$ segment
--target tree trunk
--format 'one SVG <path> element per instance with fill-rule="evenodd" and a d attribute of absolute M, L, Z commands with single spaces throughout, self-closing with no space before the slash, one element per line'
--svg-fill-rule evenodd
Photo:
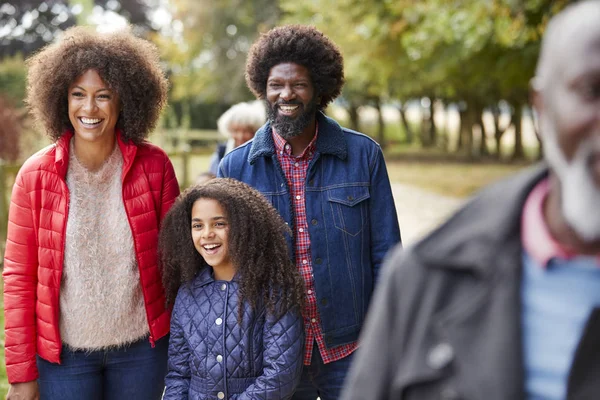
<path fill-rule="evenodd" d="M 385 124 L 382 113 L 381 107 L 381 103 L 379 98 L 378 97 L 375 101 L 375 107 L 377 111 L 378 122 L 377 135 L 377 140 L 382 149 L 386 149 L 385 136 Z"/>
<path fill-rule="evenodd" d="M 481 134 L 480 146 L 479 151 L 479 155 L 483 157 L 490 155 L 487 143 L 487 137 L 485 128 L 483 120 L 483 112 L 485 111 L 480 107 L 476 109 L 477 115 L 477 119 L 476 123 L 479 125 Z"/>
<path fill-rule="evenodd" d="M 433 98 L 430 102 L 429 111 L 429 142 L 432 146 L 436 145 L 437 141 L 437 128 L 435 124 L 434 111 L 434 101 Z"/>
<path fill-rule="evenodd" d="M 466 110 L 460 110 L 459 108 L 459 119 L 460 117 L 459 125 L 459 129 L 457 137 L 457 142 L 456 151 L 458 152 L 462 151 L 464 143 L 463 142 L 463 133 L 464 127 L 467 123 L 467 121 Z"/>
<path fill-rule="evenodd" d="M 399 113 L 400 117 L 400 121 L 404 129 L 406 141 L 408 144 L 412 144 L 414 141 L 414 135 L 409 124 L 406 117 L 404 105 L 400 104 L 398 108 Z"/>
<path fill-rule="evenodd" d="M 347 110 L 349 114 L 350 122 L 349 120 L 350 125 L 350 129 L 357 131 L 359 131 L 359 121 L 358 106 L 351 102 L 348 107 Z"/>
<path fill-rule="evenodd" d="M 515 107 L 514 116 L 515 138 L 514 149 L 512 157 L 513 160 L 521 160 L 525 158 L 522 140 L 522 107 L 520 104 Z"/>
<path fill-rule="evenodd" d="M 472 103 L 467 103 L 467 108 L 460 113 L 461 117 L 461 120 L 459 136 L 459 148 L 457 149 L 466 155 L 469 160 L 473 157 L 473 126 L 476 122 L 477 116 L 475 108 Z"/>
<path fill-rule="evenodd" d="M 432 146 L 429 125 L 430 127 L 429 107 L 425 108 L 422 106 L 420 107 L 421 113 L 420 132 L 419 134 L 422 147 L 427 148 Z"/>

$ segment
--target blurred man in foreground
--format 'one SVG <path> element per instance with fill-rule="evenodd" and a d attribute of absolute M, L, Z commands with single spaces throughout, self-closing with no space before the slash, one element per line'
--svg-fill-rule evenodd
<path fill-rule="evenodd" d="M 412 249 L 395 253 L 388 262 L 361 338 L 361 345 L 352 366 L 342 399 L 353 399 L 597 399 L 600 392 L 600 349 L 597 343 L 600 336 L 600 1 L 586 1 L 570 6 L 552 19 L 545 34 L 532 90 L 533 102 L 538 115 L 546 163 L 488 189 Z"/>

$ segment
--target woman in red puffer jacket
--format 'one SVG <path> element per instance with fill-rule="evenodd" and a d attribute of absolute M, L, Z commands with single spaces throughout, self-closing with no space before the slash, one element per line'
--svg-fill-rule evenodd
<path fill-rule="evenodd" d="M 4 280 L 6 370 L 11 387 L 7 399 L 101 399 L 105 398 L 160 399 L 164 386 L 170 318 L 157 264 L 157 240 L 160 222 L 180 192 L 171 162 L 163 151 L 144 140 L 155 125 L 167 98 L 167 83 L 154 46 L 125 31 L 102 35 L 79 27 L 67 31 L 59 43 L 48 46 L 29 60 L 27 104 L 54 143 L 28 159 L 19 172 L 12 193 L 3 276 Z"/>

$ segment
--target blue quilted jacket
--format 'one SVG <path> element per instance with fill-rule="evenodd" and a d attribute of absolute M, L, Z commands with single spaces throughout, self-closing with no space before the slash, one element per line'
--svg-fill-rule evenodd
<path fill-rule="evenodd" d="M 265 307 L 258 307 L 254 312 L 247 302 L 244 307 L 242 324 L 238 322 L 238 302 L 239 286 L 235 278 L 231 281 L 215 281 L 212 275 L 212 269 L 208 267 L 202 270 L 192 282 L 181 287 L 176 298 L 172 317 L 168 367 L 164 400 L 175 399 L 290 399 L 302 373 L 304 338 L 302 316 L 291 311 L 278 318 L 267 312 Z"/>

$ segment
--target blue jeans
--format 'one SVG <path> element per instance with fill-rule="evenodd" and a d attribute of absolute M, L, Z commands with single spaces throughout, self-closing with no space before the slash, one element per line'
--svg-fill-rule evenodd
<path fill-rule="evenodd" d="M 38 356 L 37 363 L 39 374 L 38 381 L 41 399 L 48 400 L 60 399 L 65 400 L 77 400 L 81 399 L 92 400 L 160 400 L 164 389 L 164 381 L 167 371 L 167 358 L 169 335 L 156 342 L 155 348 L 151 347 L 149 340 L 145 338 L 127 346 L 116 349 L 93 351 L 74 351 L 63 345 L 61 356 L 61 364 L 51 363 Z"/>
<path fill-rule="evenodd" d="M 353 354 L 340 360 L 328 364 L 324 364 L 316 342 L 313 347 L 311 362 L 310 366 L 305 365 L 303 369 L 301 380 L 291 400 L 316 400 L 318 396 L 322 400 L 337 400 L 340 396 L 343 385 L 353 357 Z"/>

